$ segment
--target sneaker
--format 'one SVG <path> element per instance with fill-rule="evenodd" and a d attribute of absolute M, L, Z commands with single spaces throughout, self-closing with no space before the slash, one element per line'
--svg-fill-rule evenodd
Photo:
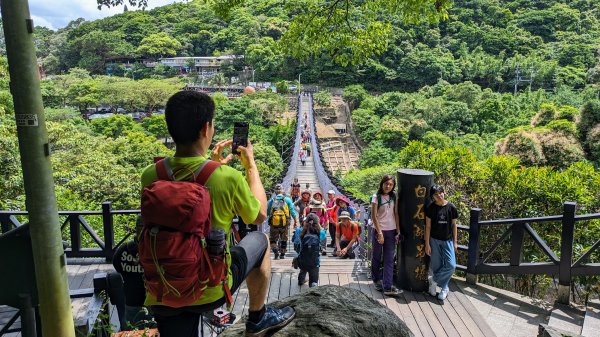
<path fill-rule="evenodd" d="M 391 288 L 383 290 L 384 295 L 389 296 L 397 296 L 401 294 L 402 292 L 402 290 L 398 289 L 394 286 L 391 286 Z"/>
<path fill-rule="evenodd" d="M 374 282 L 374 287 L 376 291 L 383 292 L 383 286 L 381 281 L 376 281 L 378 282 Z"/>
<path fill-rule="evenodd" d="M 279 254 L 278 253 L 274 253 L 274 260 L 277 260 L 279 258 Z"/>
<path fill-rule="evenodd" d="M 318 286 L 318 283 L 314 282 L 312 283 L 311 283 L 309 287 L 311 288 L 314 287 Z"/>
<path fill-rule="evenodd" d="M 437 285 L 436 283 L 431 276 L 429 278 L 428 276 L 429 287 L 428 291 L 431 296 L 436 296 L 437 294 Z"/>
<path fill-rule="evenodd" d="M 438 299 L 441 300 L 445 300 L 447 297 L 449 292 L 449 288 L 447 287 L 446 287 L 442 289 L 438 296 Z"/>
<path fill-rule="evenodd" d="M 285 257 L 285 253 L 281 253 L 279 256 L 279 259 L 284 259 Z"/>
<path fill-rule="evenodd" d="M 262 318 L 257 324 L 250 321 L 246 321 L 246 337 L 260 337 L 265 336 L 269 332 L 277 330 L 287 325 L 295 316 L 295 312 L 293 308 L 289 306 L 279 309 L 267 306 L 264 314 Z"/>

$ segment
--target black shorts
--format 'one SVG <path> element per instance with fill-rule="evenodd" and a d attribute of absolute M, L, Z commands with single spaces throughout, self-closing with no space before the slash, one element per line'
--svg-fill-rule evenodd
<path fill-rule="evenodd" d="M 264 256 L 267 253 L 268 239 L 266 235 L 260 232 L 250 232 L 240 241 L 238 245 L 231 247 L 230 251 L 231 255 L 231 270 L 233 281 L 230 289 L 232 294 L 237 290 L 247 277 L 252 269 L 260 267 Z M 174 308 L 158 305 L 152 306 L 155 316 L 166 316 L 166 317 L 178 315 L 184 312 L 201 313 L 208 312 L 222 306 L 226 301 L 225 297 L 214 302 L 201 305 L 178 308 Z"/>

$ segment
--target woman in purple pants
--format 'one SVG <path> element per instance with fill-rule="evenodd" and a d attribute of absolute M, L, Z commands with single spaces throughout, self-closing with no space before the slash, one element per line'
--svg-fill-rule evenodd
<path fill-rule="evenodd" d="M 400 232 L 398 212 L 398 207 L 394 191 L 396 183 L 393 175 L 385 175 L 381 179 L 377 193 L 372 196 L 371 203 L 371 215 L 374 234 L 372 244 L 373 249 L 372 254 L 372 262 L 371 266 L 372 278 L 376 289 L 389 296 L 396 296 L 402 292 L 393 285 L 394 256 L 396 249 L 396 244 L 399 238 Z M 379 271 L 383 261 L 383 274 Z"/>

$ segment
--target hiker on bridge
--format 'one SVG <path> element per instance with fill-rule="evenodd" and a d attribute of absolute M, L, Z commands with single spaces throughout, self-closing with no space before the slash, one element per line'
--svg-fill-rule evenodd
<path fill-rule="evenodd" d="M 384 175 L 381 180 L 377 192 L 371 197 L 371 216 L 374 234 L 372 242 L 372 259 L 371 268 L 372 279 L 375 285 L 375 289 L 379 291 L 383 291 L 385 295 L 394 296 L 401 292 L 393 285 L 394 263 L 394 258 L 396 250 L 396 246 L 400 239 L 400 225 L 398 213 L 398 205 L 396 195 L 394 191 L 396 184 L 394 176 L 390 175 Z M 380 270 L 383 262 L 383 272 Z"/>
<path fill-rule="evenodd" d="M 293 183 L 291 184 L 290 195 L 291 198 L 294 203 L 300 198 L 300 190 L 301 186 L 299 182 L 297 177 L 295 177 Z"/>
<path fill-rule="evenodd" d="M 324 231 L 329 225 L 329 219 L 326 212 L 322 200 L 321 202 L 322 197 L 321 193 L 317 191 L 313 194 L 313 198 L 310 203 L 308 207 L 304 209 L 304 214 L 309 215 L 307 214 L 313 213 L 317 215 L 319 219 L 319 223 Z M 321 242 L 321 249 L 322 255 L 326 256 L 326 236 Z M 317 198 L 314 197 L 317 196 Z M 321 196 L 321 198 L 318 197 Z"/>
<path fill-rule="evenodd" d="M 346 211 L 349 213 L 351 220 L 356 220 L 356 211 L 354 207 L 350 205 L 350 202 L 348 198 L 342 195 L 340 195 L 335 199 L 335 203 L 337 207 L 337 211 L 336 211 L 338 219 L 341 212 Z"/>
<path fill-rule="evenodd" d="M 294 206 L 297 210 L 299 214 L 299 217 L 300 223 L 303 223 L 305 215 L 306 215 L 305 210 L 309 205 L 311 200 L 311 191 L 307 189 L 306 189 L 302 191 L 300 199 L 299 199 L 294 202 Z"/>
<path fill-rule="evenodd" d="M 303 149 L 301 149 L 299 155 L 299 156 L 302 166 L 305 166 L 306 162 L 307 154 L 306 156 L 306 151 Z"/>
<path fill-rule="evenodd" d="M 341 258 L 346 258 L 355 259 L 354 245 L 358 243 L 359 237 L 360 232 L 359 231 L 358 225 L 351 220 L 349 212 L 344 211 L 338 216 L 339 222 L 336 228 L 336 235 L 334 256 L 338 256 Z"/>
<path fill-rule="evenodd" d="M 458 212 L 455 206 L 446 200 L 444 188 L 440 185 L 434 184 L 430 190 L 430 195 L 433 201 L 425 210 L 426 221 L 425 232 L 425 253 L 431 257 L 430 262 L 432 275 L 429 276 L 429 293 L 435 297 L 438 285 L 441 289 L 437 299 L 441 300 L 445 300 L 449 292 L 448 284 L 456 267 L 457 237 L 458 230 L 457 225 Z"/>
<path fill-rule="evenodd" d="M 309 278 L 309 287 L 313 287 L 318 286 L 320 261 L 320 243 L 327 235 L 320 225 L 318 216 L 312 212 L 304 220 L 303 225 L 296 230 L 297 238 L 294 243 L 294 248 L 298 255 L 294 260 L 292 264 L 295 269 L 300 268 L 300 272 L 298 276 L 298 285 L 301 286 L 306 282 L 306 275 L 308 272 Z"/>
<path fill-rule="evenodd" d="M 327 246 L 335 249 L 335 242 L 336 238 L 335 233 L 336 228 L 335 227 L 338 221 L 337 216 L 337 209 L 335 191 L 330 189 L 327 193 L 328 200 L 325 206 L 328 213 L 329 219 L 330 220 L 329 227 L 329 232 L 331 239 L 331 243 Z"/>
<path fill-rule="evenodd" d="M 140 241 L 140 260 L 143 264 L 147 290 L 145 304 L 152 307 L 161 337 L 198 337 L 200 317 L 203 312 L 210 312 L 226 303 L 232 304 L 232 296 L 245 280 L 248 288 L 249 303 L 246 336 L 262 336 L 286 325 L 295 317 L 295 310 L 289 306 L 279 309 L 265 305 L 270 281 L 271 269 L 268 240 L 265 234 L 258 232 L 250 233 L 234 247 L 229 247 L 228 240 L 234 215 L 238 214 L 247 224 L 262 224 L 267 216 L 267 199 L 254 158 L 252 143 L 238 147 L 240 164 L 247 171 L 245 175 L 228 165 L 234 154 L 223 155 L 224 150 L 232 145 L 232 140 L 220 141 L 209 151 L 215 130 L 214 120 L 215 104 L 211 97 L 200 92 L 183 91 L 175 94 L 168 100 L 165 111 L 165 118 L 168 130 L 176 145 L 175 156 L 166 158 L 143 169 L 141 180 L 144 188 L 142 200 L 142 216 L 144 227 Z M 166 250 L 183 254 L 177 261 L 180 265 L 185 262 L 183 258 L 193 254 L 192 263 L 204 262 L 219 267 L 225 266 L 221 281 L 210 284 L 203 292 L 194 286 L 190 289 L 180 287 L 182 278 L 191 278 L 193 286 L 203 276 L 199 264 L 186 269 L 168 270 L 169 265 L 162 265 L 157 270 L 150 255 L 149 263 L 144 263 L 142 249 L 146 244 L 147 251 L 162 252 Z M 202 257 L 206 255 L 208 246 L 204 252 L 187 249 L 187 244 L 171 245 L 166 241 L 159 246 L 150 244 L 153 236 L 172 237 L 174 243 L 200 244 L 195 235 L 181 235 L 184 224 L 191 231 L 210 228 L 209 234 L 222 232 L 222 240 L 212 245 L 209 253 L 219 259 L 215 262 Z M 144 204 L 144 197 L 156 186 L 172 187 L 169 191 L 173 193 L 153 204 Z M 188 197 L 180 198 L 181 202 L 169 203 L 179 191 L 192 192 Z M 148 284 L 158 285 L 161 291 L 155 292 L 149 289 Z M 162 277 L 157 279 L 151 278 L 150 268 Z M 183 203 L 192 206 L 188 212 L 178 206 Z M 196 181 L 200 179 L 207 188 L 198 188 Z M 187 221 L 188 217 L 202 222 Z M 185 270 L 194 271 L 184 276 Z M 165 287 L 175 291 L 164 292 Z M 189 295 L 177 297 L 176 293 Z M 169 180 L 178 180 L 175 185 Z M 213 173 L 206 171 L 208 166 Z M 160 230 L 166 227 L 172 230 Z"/>
<path fill-rule="evenodd" d="M 287 248 L 289 226 L 293 217 L 294 221 L 294 227 L 297 227 L 299 223 L 298 216 L 294 207 L 293 203 L 290 198 L 285 196 L 283 187 L 280 183 L 275 186 L 275 196 L 271 199 L 269 201 L 267 206 L 268 222 L 270 226 L 270 242 L 274 255 L 274 259 L 284 259 Z"/>

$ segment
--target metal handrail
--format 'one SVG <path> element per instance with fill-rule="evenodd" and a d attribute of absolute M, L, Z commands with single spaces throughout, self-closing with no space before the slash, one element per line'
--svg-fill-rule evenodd
<path fill-rule="evenodd" d="M 485 274 L 513 274 L 518 275 L 529 274 L 558 275 L 559 286 L 559 301 L 565 303 L 569 302 L 569 292 L 560 289 L 570 289 L 573 276 L 590 275 L 600 275 L 600 263 L 585 263 L 593 252 L 600 250 L 600 238 L 573 263 L 574 231 L 576 222 L 600 219 L 600 213 L 580 215 L 575 215 L 576 204 L 572 202 L 565 202 L 562 215 L 529 218 L 480 221 L 481 210 L 476 208 L 471 209 L 470 216 L 468 254 L 468 262 L 466 268 L 468 279 L 476 281 L 476 275 Z M 552 221 L 561 221 L 561 227 L 560 258 L 529 224 L 534 223 L 546 223 Z M 522 256 L 525 234 L 529 235 L 542 251 L 550 260 L 550 262 L 534 262 L 522 261 Z M 489 249 L 482 253 L 480 249 L 480 239 L 482 227 L 486 226 L 507 225 L 511 225 L 499 238 L 494 241 Z M 497 263 L 488 263 L 487 261 L 495 251 L 510 235 L 510 251 L 509 262 Z"/>

